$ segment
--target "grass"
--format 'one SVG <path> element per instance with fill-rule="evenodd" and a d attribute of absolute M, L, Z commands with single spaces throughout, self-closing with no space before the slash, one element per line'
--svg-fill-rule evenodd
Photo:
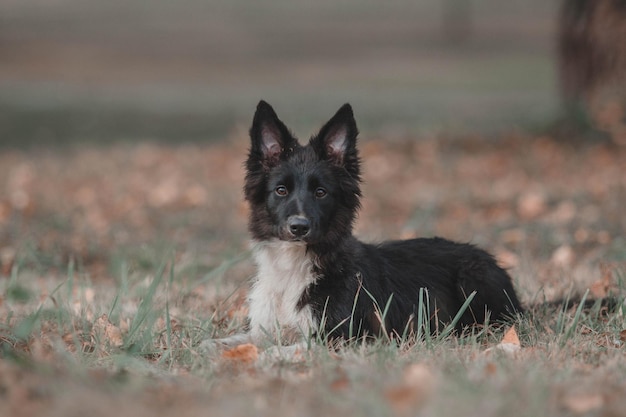
<path fill-rule="evenodd" d="M 9 152 L 0 154 L 0 178 L 4 178 L 0 209 L 0 415 L 167 415 L 308 415 L 312 414 L 391 415 L 602 415 L 619 410 L 626 379 L 624 306 L 608 313 L 601 304 L 565 308 L 544 304 L 514 321 L 522 348 L 512 355 L 495 348 L 503 337 L 502 329 L 487 327 L 456 338 L 448 328 L 431 337 L 428 317 L 421 308 L 416 319 L 423 337 L 411 339 L 405 335 L 328 351 L 321 336 L 302 355 L 261 356 L 255 361 L 234 360 L 200 351 L 201 340 L 238 333 L 245 327 L 247 280 L 254 273 L 246 243 L 246 208 L 240 203 L 241 161 L 246 152 L 244 137 L 234 137 L 227 144 L 170 146 L 146 144 L 38 152 Z M 623 167 L 626 151 L 605 142 L 574 146 L 544 137 L 520 136 L 516 134 L 493 141 L 430 139 L 382 142 L 362 140 L 366 197 L 356 232 L 365 240 L 435 234 L 483 245 L 508 267 L 523 301 L 528 305 L 589 292 L 588 301 L 603 292 L 623 298 L 626 273 L 623 213 Z M 377 312 L 383 318 L 392 299 L 378 305 Z"/>
<path fill-rule="evenodd" d="M 4 322 L 0 330 L 2 371 L 21 375 L 21 384 L 36 390 L 55 382 L 42 397 L 28 398 L 29 402 L 55 412 L 83 409 L 85 400 L 99 404 L 113 397 L 122 413 L 138 400 L 144 413 L 162 414 L 151 401 L 166 401 L 154 394 L 155 389 L 171 400 L 170 407 L 182 407 L 180 395 L 190 401 L 191 416 L 203 411 L 219 415 L 242 415 L 246 413 L 293 415 L 312 411 L 336 414 L 349 411 L 355 415 L 445 415 L 462 413 L 470 415 L 573 415 L 581 408 L 592 414 L 616 406 L 615 391 L 626 385 L 623 332 L 626 327 L 621 309 L 608 315 L 598 307 L 535 309 L 515 322 L 523 347 L 515 356 L 486 349 L 498 343 L 502 332 L 491 328 L 458 337 L 451 335 L 452 325 L 435 337 L 349 344 L 334 352 L 317 343 L 300 356 L 278 359 L 262 358 L 252 364 L 204 354 L 197 349 L 200 341 L 208 337 L 224 335 L 234 330 L 233 325 L 216 322 L 217 311 L 180 309 L 190 289 L 178 277 L 175 263 L 166 258 L 158 268 L 142 279 L 136 276 L 119 277 L 117 286 L 110 286 L 104 291 L 81 280 L 70 263 L 61 284 L 44 283 L 50 290 L 44 298 L 24 297 L 21 293 L 45 294 L 37 277 L 14 266 L 11 277 L 2 284 Z M 209 286 L 218 281 L 227 268 L 218 265 L 202 283 Z M 10 405 L 20 399 L 13 383 L 2 394 Z M 378 306 L 383 318 L 386 306 Z"/>

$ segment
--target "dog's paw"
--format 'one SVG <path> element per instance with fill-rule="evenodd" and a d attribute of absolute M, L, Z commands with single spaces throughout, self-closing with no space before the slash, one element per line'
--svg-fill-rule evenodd
<path fill-rule="evenodd" d="M 219 354 L 225 350 L 233 348 L 239 345 L 252 342 L 249 334 L 237 334 L 232 336 L 224 338 L 216 339 L 208 339 L 204 340 L 199 344 L 197 349 L 201 354 L 210 355 L 214 355 Z"/>

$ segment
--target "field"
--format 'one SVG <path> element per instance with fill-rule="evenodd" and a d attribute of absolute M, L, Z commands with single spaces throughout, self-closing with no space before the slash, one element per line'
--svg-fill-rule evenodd
<path fill-rule="evenodd" d="M 232 333 L 244 325 L 246 283 L 253 270 L 247 251 L 246 208 L 241 201 L 242 160 L 247 142 L 243 135 L 220 144 L 175 146 L 140 144 L 55 152 L 4 152 L 0 162 L 6 195 L 2 208 L 3 241 L 2 258 L 2 415 L 78 415 L 145 414 L 280 415 L 352 412 L 356 415 L 416 414 L 533 415 L 613 414 L 622 408 L 626 366 L 623 347 L 626 326 L 621 308 L 609 314 L 598 306 L 587 311 L 535 308 L 515 324 L 522 348 L 512 355 L 494 348 L 503 336 L 499 331 L 486 330 L 464 338 L 429 339 L 400 345 L 381 343 L 332 351 L 317 345 L 295 357 L 277 358 L 249 353 L 231 358 L 206 354 L 198 348 L 200 340 Z M 493 140 L 425 138 L 382 142 L 373 137 L 362 140 L 366 183 L 364 209 L 358 223 L 358 234 L 368 241 L 386 237 L 443 235 L 488 247 L 510 271 L 526 306 L 591 290 L 590 296 L 622 295 L 626 268 L 625 217 L 623 211 L 626 186 L 626 151 L 609 144 L 568 144 L 546 137 L 514 136 Z"/>
<path fill-rule="evenodd" d="M 470 35 L 465 42 L 445 38 L 439 1 L 379 4 L 375 2 L 269 2 L 261 8 L 242 1 L 156 0 L 148 11 L 142 1 L 30 0 L 3 3 L 0 48 L 6 58 L 0 61 L 0 416 L 311 415 L 619 416 L 626 405 L 626 321 L 623 304 L 626 288 L 626 148 L 599 134 L 559 127 L 559 103 L 553 65 L 554 3 L 538 1 L 474 2 Z M 201 341 L 236 333 L 245 327 L 247 287 L 254 271 L 248 247 L 247 210 L 242 193 L 248 127 L 258 99 L 267 99 L 301 138 L 306 138 L 346 100 L 352 103 L 361 133 L 359 145 L 364 167 L 364 201 L 355 232 L 364 241 L 439 235 L 485 247 L 509 270 L 527 312 L 509 329 L 485 328 L 463 336 L 430 337 L 398 343 L 378 342 L 330 350 L 318 342 L 294 355 L 274 355 L 249 346 L 223 354 L 203 351 Z M 610 296 L 611 305 L 590 302 L 585 309 L 551 302 L 562 299 L 602 300 Z"/>

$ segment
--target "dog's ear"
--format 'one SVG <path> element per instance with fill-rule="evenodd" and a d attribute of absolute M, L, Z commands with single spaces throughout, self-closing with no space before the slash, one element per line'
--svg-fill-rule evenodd
<path fill-rule="evenodd" d="M 250 158 L 255 158 L 261 161 L 267 167 L 275 166 L 280 160 L 285 151 L 292 149 L 297 143 L 287 128 L 278 117 L 272 107 L 266 102 L 262 100 L 258 103 L 250 131 L 251 143 Z"/>
<path fill-rule="evenodd" d="M 340 166 L 348 167 L 358 163 L 358 158 L 356 146 L 358 131 L 351 106 L 345 103 L 330 120 L 323 126 L 318 135 L 311 140 L 311 144 L 316 150 L 320 156 Z"/>

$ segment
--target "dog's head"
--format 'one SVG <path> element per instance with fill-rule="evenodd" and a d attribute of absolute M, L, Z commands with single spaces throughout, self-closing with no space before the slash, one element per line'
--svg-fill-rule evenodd
<path fill-rule="evenodd" d="M 246 167 L 245 197 L 250 204 L 251 213 L 249 227 L 253 238 L 257 240 L 279 239 L 285 241 L 304 242 L 308 244 L 334 244 L 351 234 L 352 226 L 359 207 L 360 189 L 360 167 L 356 144 L 358 132 L 350 104 L 345 104 L 337 112 L 305 146 L 300 145 L 269 104 L 262 100 L 258 105 L 250 131 L 251 145 Z"/>

